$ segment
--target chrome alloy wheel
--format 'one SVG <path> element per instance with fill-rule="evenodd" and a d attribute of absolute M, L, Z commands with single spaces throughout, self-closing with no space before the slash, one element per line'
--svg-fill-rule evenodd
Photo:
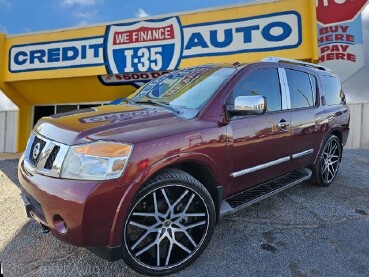
<path fill-rule="evenodd" d="M 193 256 L 201 246 L 207 234 L 209 225 L 209 215 L 208 208 L 205 201 L 197 192 L 186 186 L 170 184 L 166 184 L 148 193 L 138 201 L 129 214 L 125 227 L 124 237 L 126 249 L 131 257 L 138 263 L 147 268 L 159 271 L 175 267 L 185 262 Z"/>
<path fill-rule="evenodd" d="M 321 164 L 321 172 L 322 178 L 324 182 L 329 183 L 333 180 L 336 175 L 338 171 L 340 159 L 341 152 L 339 142 L 338 140 L 330 140 L 325 146 L 322 154 L 323 158 L 323 160 Z"/>

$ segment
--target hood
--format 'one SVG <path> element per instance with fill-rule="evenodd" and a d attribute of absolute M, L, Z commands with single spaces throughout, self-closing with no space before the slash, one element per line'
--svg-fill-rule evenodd
<path fill-rule="evenodd" d="M 43 136 L 58 142 L 69 145 L 84 143 L 97 139 L 110 140 L 109 134 L 114 133 L 118 130 L 122 135 L 119 140 L 124 139 L 124 134 L 129 133 L 132 140 L 132 132 L 165 124 L 177 123 L 185 120 L 175 116 L 172 112 L 160 108 L 147 106 L 119 105 L 108 105 L 92 108 L 79 110 L 67 113 L 53 115 L 49 117 L 45 117 L 40 120 L 35 127 L 36 132 Z M 134 142 L 134 141 L 125 141 L 128 142 Z"/>

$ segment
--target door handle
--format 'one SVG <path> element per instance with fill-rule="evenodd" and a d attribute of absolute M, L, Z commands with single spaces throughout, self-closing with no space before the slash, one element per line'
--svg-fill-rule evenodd
<path fill-rule="evenodd" d="M 290 126 L 290 122 L 286 121 L 281 121 L 277 124 L 278 128 L 283 129 L 284 129 Z"/>

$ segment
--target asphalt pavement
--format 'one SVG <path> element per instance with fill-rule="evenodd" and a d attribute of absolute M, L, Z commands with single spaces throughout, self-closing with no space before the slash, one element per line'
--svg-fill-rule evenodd
<path fill-rule="evenodd" d="M 216 227 L 211 243 L 202 255 L 194 264 L 177 274 L 176 276 L 295 276 L 369 276 L 369 149 L 362 150 L 345 150 L 342 164 L 336 180 L 330 187 L 322 188 L 303 183 L 230 216 L 222 218 Z M 126 266 L 123 261 L 109 262 L 103 260 L 84 249 L 75 247 L 62 243 L 49 234 L 43 236 L 38 225 L 27 218 L 19 195 L 20 191 L 16 170 L 18 160 L 0 160 L 0 260 L 5 276 L 141 276 Z"/>

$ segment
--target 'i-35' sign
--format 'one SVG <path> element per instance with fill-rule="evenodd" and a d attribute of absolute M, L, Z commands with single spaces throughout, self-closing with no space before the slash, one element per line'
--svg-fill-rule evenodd
<path fill-rule="evenodd" d="M 10 49 L 9 58 L 9 69 L 11 73 L 29 71 L 76 67 L 83 67 L 105 65 L 108 74 L 117 74 L 137 72 L 147 72 L 171 70 L 178 68 L 181 60 L 194 57 L 227 55 L 240 53 L 261 52 L 296 48 L 302 43 L 302 36 L 301 15 L 295 11 L 286 11 L 275 13 L 222 21 L 208 22 L 183 26 L 179 17 L 172 17 L 155 20 L 150 20 L 106 26 L 105 36 L 61 41 L 57 41 L 33 44 L 15 45 Z"/>

